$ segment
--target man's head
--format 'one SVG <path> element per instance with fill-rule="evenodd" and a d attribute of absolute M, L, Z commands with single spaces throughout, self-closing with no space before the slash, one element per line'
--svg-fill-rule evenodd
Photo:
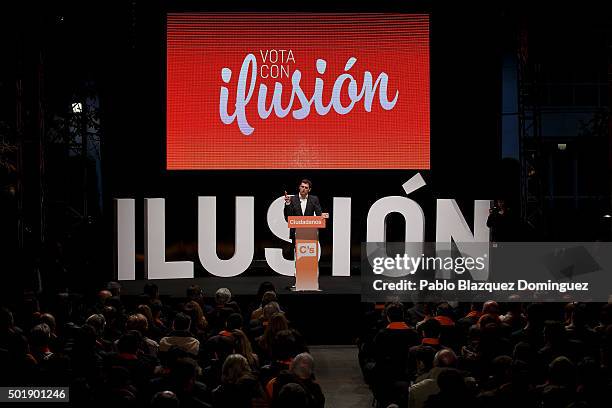
<path fill-rule="evenodd" d="M 308 179 L 303 179 L 300 184 L 299 187 L 299 193 L 302 198 L 305 198 L 309 193 L 312 187 L 312 182 Z"/>
<path fill-rule="evenodd" d="M 182 313 L 178 313 L 175 317 L 173 322 L 173 326 L 174 330 L 181 331 L 185 331 L 189 330 L 191 322 L 191 318 L 186 314 Z"/>
<path fill-rule="evenodd" d="M 404 315 L 403 304 L 395 302 L 387 305 L 385 312 L 388 322 L 400 322 L 404 321 Z"/>
<path fill-rule="evenodd" d="M 433 364 L 436 367 L 456 367 L 458 360 L 456 354 L 450 349 L 442 349 L 436 353 L 434 357 Z"/>
<path fill-rule="evenodd" d="M 224 305 L 230 302 L 232 296 L 230 290 L 227 288 L 220 288 L 216 291 L 215 296 L 215 301 L 217 305 Z"/>
<path fill-rule="evenodd" d="M 314 373 L 314 360 L 312 356 L 308 353 L 302 353 L 297 355 L 294 359 L 291 364 L 291 371 L 299 378 L 303 380 L 307 380 L 312 378 Z"/>

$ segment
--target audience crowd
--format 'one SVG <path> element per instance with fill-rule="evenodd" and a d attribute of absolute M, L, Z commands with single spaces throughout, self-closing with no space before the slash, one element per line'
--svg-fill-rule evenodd
<path fill-rule="evenodd" d="M 612 406 L 607 397 L 612 391 L 612 304 L 580 303 L 510 303 L 501 305 L 493 301 L 482 303 L 462 304 L 436 303 L 417 303 L 407 307 L 399 302 L 373 306 L 365 313 L 359 339 L 359 361 L 365 379 L 372 390 L 377 408 L 398 407 L 421 408 L 456 407 L 584 408 Z"/>
<path fill-rule="evenodd" d="M 161 299 L 156 284 L 146 283 L 142 296 L 122 297 L 120 284 L 111 281 L 90 303 L 63 292 L 42 307 L 34 297 L 16 310 L 0 308 L 0 386 L 69 386 L 72 406 L 136 407 L 313 408 L 325 407 L 325 397 L 315 375 L 315 363 L 301 334 L 292 327 L 271 283 L 263 282 L 252 305 L 239 304 L 227 288 L 220 288 L 208 299 L 198 285 L 189 286 L 183 299 Z M 607 397 L 612 391 L 612 304 L 578 303 L 561 304 L 519 303 L 500 304 L 492 301 L 471 304 L 421 303 L 362 304 L 366 310 L 356 331 L 360 368 L 373 396 L 372 408 L 504 407 L 585 408 L 611 406 Z"/>
<path fill-rule="evenodd" d="M 325 399 L 321 388 L 315 379 L 314 361 L 300 333 L 292 327 L 278 301 L 273 285 L 268 282 L 262 283 L 257 297 L 258 301 L 243 312 L 226 287 L 218 289 L 211 300 L 206 299 L 201 288 L 194 285 L 187 289 L 186 297 L 178 303 L 162 302 L 156 284 L 146 284 L 143 294 L 135 300 L 126 301 L 117 282 L 110 282 L 91 305 L 66 293 L 59 294 L 44 311 L 36 300 L 31 300 L 14 312 L 4 306 L 0 312 L 0 386 L 69 386 L 70 401 L 73 406 L 133 407 L 324 408 Z"/>

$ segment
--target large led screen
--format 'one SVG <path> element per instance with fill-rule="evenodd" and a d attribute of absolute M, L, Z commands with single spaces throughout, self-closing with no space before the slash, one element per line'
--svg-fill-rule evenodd
<path fill-rule="evenodd" d="M 430 115 L 429 16 L 425 14 L 237 13 L 177 13 L 167 15 L 166 157 L 168 170 L 267 169 L 430 169 Z"/>

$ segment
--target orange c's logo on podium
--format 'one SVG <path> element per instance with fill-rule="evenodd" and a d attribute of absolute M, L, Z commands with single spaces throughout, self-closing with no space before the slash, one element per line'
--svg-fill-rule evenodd
<path fill-rule="evenodd" d="M 297 246 L 297 257 L 298 259 L 304 257 L 316 257 L 317 255 L 317 243 L 315 242 L 308 242 L 304 243 L 299 243 Z"/>

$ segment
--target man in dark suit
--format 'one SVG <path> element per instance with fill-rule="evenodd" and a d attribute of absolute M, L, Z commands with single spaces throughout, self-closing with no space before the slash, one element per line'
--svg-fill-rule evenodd
<path fill-rule="evenodd" d="M 318 197 L 310 194 L 312 183 L 309 179 L 303 179 L 299 186 L 299 194 L 291 196 L 289 196 L 285 190 L 285 197 L 284 216 L 287 221 L 289 216 L 322 216 L 326 218 L 330 217 L 328 213 L 322 213 L 321 206 Z M 290 228 L 290 237 L 292 241 L 292 250 L 295 250 L 295 228 Z"/>

